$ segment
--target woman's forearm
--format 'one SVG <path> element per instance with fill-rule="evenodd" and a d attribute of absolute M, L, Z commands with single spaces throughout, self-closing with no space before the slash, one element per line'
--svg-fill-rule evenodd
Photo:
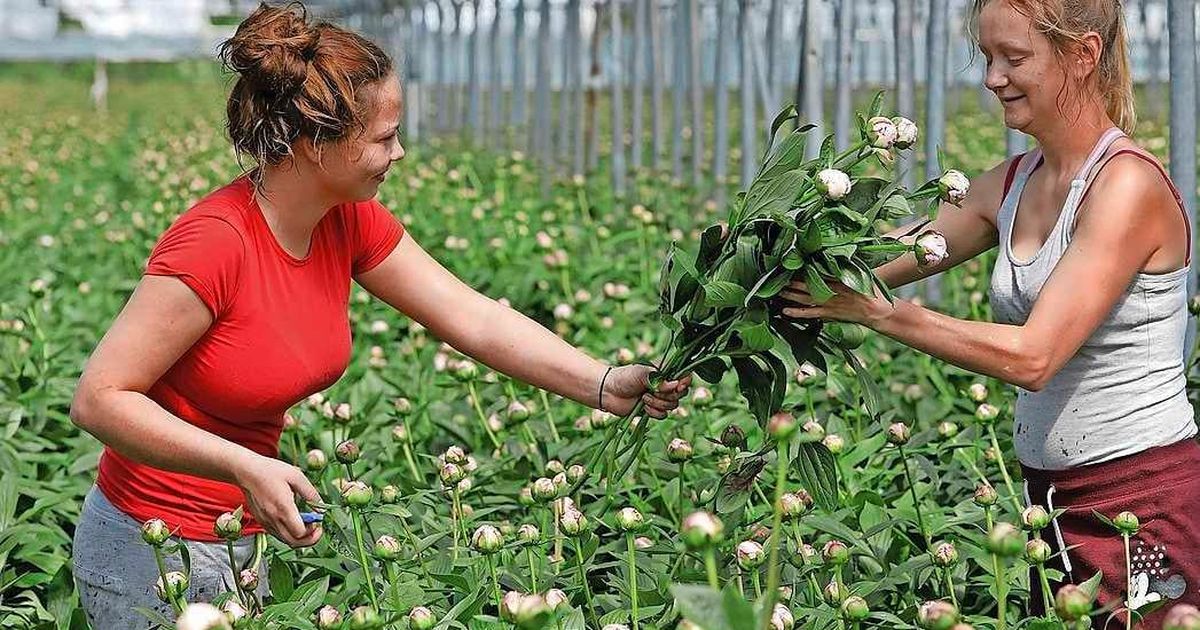
<path fill-rule="evenodd" d="M 599 383 L 606 369 L 606 364 L 582 352 L 530 318 L 511 308 L 492 302 L 492 307 L 485 309 L 479 331 L 460 350 L 495 370 L 535 386 L 592 407 L 597 406 Z"/>
<path fill-rule="evenodd" d="M 239 474 L 259 455 L 240 445 L 231 442 L 180 419 L 140 392 L 115 389 L 103 389 L 87 393 L 80 393 L 71 406 L 71 419 L 81 428 L 126 457 L 157 468 L 237 484 Z"/>
<path fill-rule="evenodd" d="M 899 342 L 970 371 L 987 375 L 1029 390 L 1040 389 L 1045 371 L 1044 359 L 1046 353 L 1029 348 L 1020 326 L 957 319 L 913 304 L 905 300 L 896 299 L 895 308 L 886 315 L 868 323 L 871 328 Z"/>

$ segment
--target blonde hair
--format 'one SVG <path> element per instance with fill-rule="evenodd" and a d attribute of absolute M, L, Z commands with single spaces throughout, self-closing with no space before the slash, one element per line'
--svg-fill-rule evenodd
<path fill-rule="evenodd" d="M 1061 60 L 1074 46 L 1082 44 L 1087 33 L 1096 32 L 1102 39 L 1102 48 L 1097 67 L 1098 90 L 1106 98 L 1106 112 L 1115 124 L 1128 134 L 1132 134 L 1136 124 L 1132 80 L 1130 69 L 1125 19 L 1121 0 L 974 0 L 967 23 L 968 34 L 977 47 L 979 42 L 978 20 L 984 6 L 994 1 L 1003 1 L 1031 21 L 1036 31 L 1046 36 Z"/>

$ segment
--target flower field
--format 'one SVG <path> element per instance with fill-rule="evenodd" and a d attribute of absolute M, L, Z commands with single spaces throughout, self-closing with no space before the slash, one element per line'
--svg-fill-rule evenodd
<path fill-rule="evenodd" d="M 338 384 L 294 407 L 278 455 L 306 471 L 323 494 L 325 536 L 316 547 L 298 550 L 264 540 L 265 575 L 239 574 L 241 584 L 267 580 L 272 596 L 261 602 L 250 587 L 221 595 L 222 619 L 205 622 L 203 607 L 190 607 L 179 626 L 254 628 L 702 628 L 714 630 L 765 628 L 1103 628 L 1114 612 L 1091 605 L 1092 582 L 1059 590 L 1060 573 L 1043 569 L 1050 513 L 1024 502 L 1010 445 L 1012 390 L 848 326 L 829 336 L 832 351 L 803 363 L 784 350 L 782 404 L 755 410 L 732 371 L 717 382 L 696 381 L 692 394 L 670 418 L 635 424 L 547 394 L 474 364 L 389 307 L 355 288 L 350 309 L 355 349 L 352 364 Z M 85 68 L 0 67 L 0 182 L 0 566 L 0 628 L 85 628 L 71 576 L 71 538 L 101 447 L 72 424 L 67 411 L 82 364 L 130 293 L 156 237 L 192 202 L 240 173 L 222 129 L 223 82 L 208 64 L 115 69 L 108 113 L 99 115 L 87 104 Z M 629 201 L 612 199 L 605 174 L 555 185 L 548 201 L 541 198 L 536 164 L 512 152 L 495 154 L 438 140 L 412 148 L 379 196 L 433 256 L 475 288 L 524 312 L 587 351 L 613 363 L 660 362 L 674 346 L 662 312 L 660 268 L 671 251 L 697 252 L 705 227 L 728 218 L 726 209 L 653 172 L 638 174 Z M 1004 129 L 967 94 L 950 120 L 945 164 L 972 175 L 1004 158 Z M 991 258 L 986 256 L 944 274 L 941 309 L 960 317 L 990 319 L 986 290 Z M 161 582 L 163 623 L 186 606 L 185 573 Z M 178 546 L 152 523 L 145 536 L 169 565 L 180 567 Z M 1140 141 L 1157 154 L 1165 152 L 1162 127 L 1147 120 Z M 608 452 L 606 437 L 628 432 L 640 448 Z M 1137 528 L 1137 522 L 1112 513 L 1115 539 Z M 846 184 L 823 174 L 819 190 L 828 198 Z M 232 537 L 241 530 L 236 514 L 213 524 Z M 1033 599 L 1030 584 L 1045 582 L 1051 593 Z M 1200 627 L 1182 610 L 1178 628 Z"/>

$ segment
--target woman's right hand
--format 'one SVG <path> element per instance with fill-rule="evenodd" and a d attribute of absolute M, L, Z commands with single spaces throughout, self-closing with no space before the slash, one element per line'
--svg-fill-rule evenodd
<path fill-rule="evenodd" d="M 306 547 L 315 544 L 321 537 L 322 529 L 319 523 L 305 525 L 302 521 L 294 498 L 298 496 L 310 504 L 320 505 L 322 501 L 319 493 L 299 468 L 277 459 L 251 453 L 238 467 L 235 476 L 236 483 L 244 492 L 250 511 L 258 522 L 270 533 L 292 547 Z"/>

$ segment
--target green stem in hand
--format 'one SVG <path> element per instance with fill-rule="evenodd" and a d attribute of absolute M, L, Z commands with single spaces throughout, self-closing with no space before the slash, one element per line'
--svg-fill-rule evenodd
<path fill-rule="evenodd" d="M 363 537 L 362 516 L 358 509 L 351 509 L 350 512 L 360 565 L 364 573 L 364 577 L 368 590 L 369 597 L 375 610 L 379 610 L 379 606 L 372 573 L 371 567 L 368 561 Z"/>

